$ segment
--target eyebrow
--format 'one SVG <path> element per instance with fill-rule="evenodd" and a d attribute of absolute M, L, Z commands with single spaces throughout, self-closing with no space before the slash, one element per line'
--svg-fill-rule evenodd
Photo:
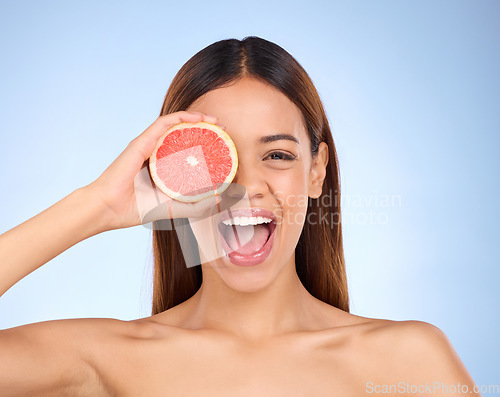
<path fill-rule="evenodd" d="M 276 134 L 263 136 L 259 138 L 259 142 L 262 143 L 269 143 L 280 140 L 289 140 L 294 142 L 298 144 L 300 144 L 298 139 L 294 136 L 290 134 L 280 133 L 281 134 Z"/>

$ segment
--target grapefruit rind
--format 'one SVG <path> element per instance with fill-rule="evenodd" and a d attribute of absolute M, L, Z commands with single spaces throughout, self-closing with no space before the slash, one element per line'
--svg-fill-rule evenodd
<path fill-rule="evenodd" d="M 215 195 L 220 195 L 227 189 L 234 178 L 238 167 L 238 158 L 236 148 L 234 143 L 230 137 L 223 129 L 216 125 L 204 122 L 192 123 L 184 122 L 171 126 L 158 140 L 158 142 L 149 159 L 150 174 L 154 182 L 159 189 L 168 196 L 176 200 L 184 202 L 196 202 Z M 204 128 L 215 132 L 224 142 L 228 146 L 230 155 L 232 162 L 232 166 L 230 171 L 226 178 L 219 188 L 210 190 L 196 195 L 189 196 L 183 195 L 168 188 L 157 174 L 156 157 L 158 150 L 163 144 L 164 139 L 171 133 L 180 129 L 193 128 Z"/>

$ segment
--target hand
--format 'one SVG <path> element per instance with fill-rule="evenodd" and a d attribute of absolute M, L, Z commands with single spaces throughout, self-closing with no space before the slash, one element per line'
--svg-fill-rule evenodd
<path fill-rule="evenodd" d="M 216 117 L 196 112 L 182 111 L 161 116 L 157 119 L 141 134 L 129 143 L 127 147 L 105 171 L 93 182 L 85 187 L 106 209 L 107 230 L 130 227 L 161 219 L 198 217 L 217 204 L 217 198 L 213 196 L 194 203 L 186 203 L 171 199 L 157 188 L 150 177 L 147 166 L 150 157 L 160 137 L 173 125 L 183 122 L 189 122 L 194 123 L 203 121 L 209 123 L 216 124 Z"/>

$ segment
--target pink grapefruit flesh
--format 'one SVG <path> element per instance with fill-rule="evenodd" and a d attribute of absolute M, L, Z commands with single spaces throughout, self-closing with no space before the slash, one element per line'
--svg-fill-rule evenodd
<path fill-rule="evenodd" d="M 216 125 L 203 122 L 197 123 L 180 123 L 169 128 L 160 138 L 149 160 L 151 177 L 156 185 L 163 193 L 176 200 L 187 202 L 196 202 L 213 195 L 218 195 L 228 188 L 236 173 L 238 162 L 237 152 L 233 141 L 223 129 Z"/>

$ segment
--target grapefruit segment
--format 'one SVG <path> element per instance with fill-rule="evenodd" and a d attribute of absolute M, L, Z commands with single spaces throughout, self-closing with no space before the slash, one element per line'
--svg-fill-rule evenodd
<path fill-rule="evenodd" d="M 176 200 L 187 202 L 196 202 L 213 195 L 219 195 L 228 188 L 236 173 L 238 162 L 236 148 L 233 141 L 223 129 L 216 125 L 203 122 L 197 123 L 180 123 L 169 128 L 160 138 L 149 160 L 151 177 L 156 185 L 163 193 Z"/>

